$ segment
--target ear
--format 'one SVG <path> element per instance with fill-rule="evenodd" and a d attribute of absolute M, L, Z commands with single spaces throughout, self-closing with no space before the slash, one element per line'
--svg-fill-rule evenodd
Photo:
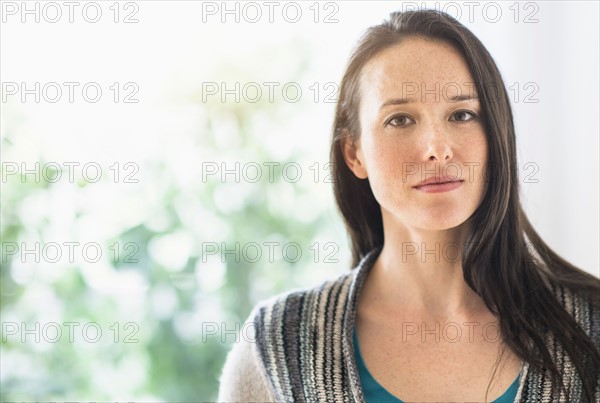
<path fill-rule="evenodd" d="M 355 141 L 353 136 L 349 133 L 347 129 L 344 129 L 342 139 L 340 144 L 345 161 L 350 170 L 360 179 L 365 179 L 368 177 L 365 162 L 360 143 L 360 139 Z"/>

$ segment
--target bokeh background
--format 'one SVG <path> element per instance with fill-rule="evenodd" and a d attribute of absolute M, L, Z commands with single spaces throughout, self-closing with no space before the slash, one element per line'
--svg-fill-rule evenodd
<path fill-rule="evenodd" d="M 335 208 L 328 173 L 328 147 L 337 87 L 351 49 L 366 27 L 381 22 L 392 11 L 416 7 L 444 9 L 472 29 L 487 47 L 500 68 L 512 98 L 517 130 L 522 197 L 527 213 L 546 241 L 562 256 L 598 277 L 599 31 L 597 2 L 426 2 L 365 1 L 248 3 L 183 1 L 78 2 L 71 17 L 64 3 L 2 1 L 0 77 L 2 84 L 1 123 L 1 313 L 0 396 L 1 401 L 49 401 L 114 400 L 180 402 L 216 400 L 220 370 L 245 318 L 258 301 L 294 288 L 314 285 L 349 270 L 350 257 L 347 236 Z M 97 102 L 91 102 L 98 87 L 103 91 Z M 36 101 L 35 82 L 41 86 Z M 72 100 L 66 82 L 74 88 Z"/>

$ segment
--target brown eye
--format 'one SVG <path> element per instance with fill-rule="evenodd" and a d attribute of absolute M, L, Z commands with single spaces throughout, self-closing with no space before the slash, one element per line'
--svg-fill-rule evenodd
<path fill-rule="evenodd" d="M 390 125 L 394 127 L 402 127 L 414 122 L 412 119 L 405 115 L 397 115 L 392 117 L 387 121 L 386 126 Z"/>
<path fill-rule="evenodd" d="M 450 120 L 461 122 L 466 122 L 477 118 L 477 115 L 473 112 L 465 110 L 455 112 L 452 116 L 454 118 Z"/>

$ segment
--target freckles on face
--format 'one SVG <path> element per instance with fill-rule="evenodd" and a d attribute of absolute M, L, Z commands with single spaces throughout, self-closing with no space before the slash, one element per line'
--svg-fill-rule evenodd
<path fill-rule="evenodd" d="M 485 188 L 484 168 L 487 162 L 487 141 L 484 129 L 482 111 L 468 66 L 461 53 L 448 43 L 410 36 L 398 44 L 379 53 L 366 64 L 361 72 L 359 117 L 361 128 L 358 156 L 365 168 L 372 190 L 384 213 L 389 212 L 407 223 L 430 228 L 449 228 L 465 221 L 480 204 Z M 445 176 L 461 180 L 461 185 L 452 191 L 430 193 L 414 188 L 422 180 Z"/>

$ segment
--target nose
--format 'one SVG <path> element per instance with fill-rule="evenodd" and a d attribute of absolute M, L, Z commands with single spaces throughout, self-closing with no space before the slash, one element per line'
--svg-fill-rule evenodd
<path fill-rule="evenodd" d="M 423 161 L 430 162 L 443 162 L 451 160 L 453 156 L 451 145 L 443 128 L 437 125 L 431 125 L 426 129 L 427 137 L 426 135 L 425 152 L 423 156 Z"/>

